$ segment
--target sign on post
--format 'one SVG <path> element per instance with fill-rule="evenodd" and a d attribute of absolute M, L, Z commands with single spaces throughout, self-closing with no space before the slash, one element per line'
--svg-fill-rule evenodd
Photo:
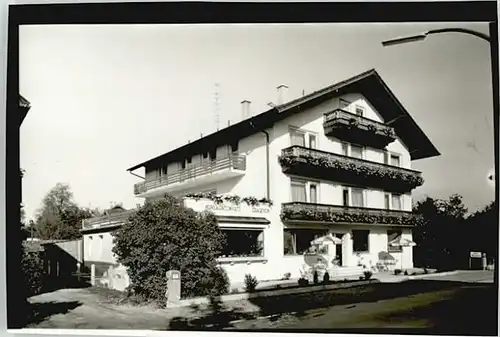
<path fill-rule="evenodd" d="M 181 298 L 181 276 L 180 271 L 175 270 L 171 270 L 166 272 L 167 284 L 167 288 L 165 294 L 168 308 L 170 304 L 171 305 L 175 305 L 179 303 Z"/>
<path fill-rule="evenodd" d="M 471 251 L 470 253 L 470 257 L 473 258 L 480 258 L 482 257 L 482 253 L 481 252 L 477 252 Z"/>
<path fill-rule="evenodd" d="M 480 252 L 470 251 L 469 264 L 469 269 L 472 269 L 472 259 L 476 259 L 479 258 L 479 260 L 482 256 L 482 253 Z"/>

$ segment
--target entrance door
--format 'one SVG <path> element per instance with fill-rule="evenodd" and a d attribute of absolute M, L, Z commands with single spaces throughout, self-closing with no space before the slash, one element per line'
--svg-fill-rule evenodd
<path fill-rule="evenodd" d="M 335 255 L 335 260 L 336 260 L 338 265 L 341 266 L 342 266 L 343 258 L 342 251 L 343 253 L 342 244 L 336 244 Z M 342 238 L 342 234 L 334 233 L 332 233 L 333 236 L 340 239 Z"/>

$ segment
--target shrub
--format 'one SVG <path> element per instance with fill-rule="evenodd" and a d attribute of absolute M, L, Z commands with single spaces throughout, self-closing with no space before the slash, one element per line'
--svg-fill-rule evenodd
<path fill-rule="evenodd" d="M 323 277 L 323 283 L 327 284 L 328 282 L 329 284 L 330 279 L 329 274 L 330 273 L 326 272 Z"/>
<path fill-rule="evenodd" d="M 400 269 L 395 269 L 394 272 L 395 275 L 397 275 L 401 274 L 402 270 Z"/>
<path fill-rule="evenodd" d="M 405 277 L 406 276 L 408 276 L 408 272 L 406 269 L 404 272 Z"/>
<path fill-rule="evenodd" d="M 21 263 L 21 267 L 23 279 L 23 282 L 25 286 L 24 290 L 27 297 L 33 296 L 39 294 L 42 289 L 43 285 L 43 279 L 44 275 L 43 262 L 40 257 L 38 252 L 34 252 L 24 251 L 22 254 Z"/>
<path fill-rule="evenodd" d="M 228 278 L 224 271 L 217 266 L 216 258 L 221 254 L 226 239 L 218 226 L 215 216 L 209 212 L 198 213 L 184 206 L 182 202 L 168 195 L 164 199 L 153 203 L 148 203 L 131 216 L 121 228 L 114 232 L 114 244 L 113 251 L 116 255 L 118 262 L 126 266 L 130 280 L 130 288 L 133 293 L 142 296 L 147 299 L 164 300 L 167 282 L 166 272 L 170 270 L 179 270 L 181 274 L 181 298 L 211 295 L 220 295 L 228 293 Z"/>
<path fill-rule="evenodd" d="M 285 273 L 283 279 L 285 280 L 289 280 L 291 278 L 291 274 L 292 273 L 289 272 Z"/>
<path fill-rule="evenodd" d="M 364 276 L 365 281 L 366 280 L 369 280 L 372 276 L 373 275 L 372 271 L 367 271 L 369 270 L 363 272 Z"/>
<path fill-rule="evenodd" d="M 299 286 L 306 286 L 310 283 L 309 282 L 307 279 L 303 278 L 299 278 L 298 282 Z"/>
<path fill-rule="evenodd" d="M 245 291 L 248 292 L 254 292 L 258 284 L 258 279 L 250 274 L 246 274 L 245 277 L 244 281 L 245 283 Z"/>

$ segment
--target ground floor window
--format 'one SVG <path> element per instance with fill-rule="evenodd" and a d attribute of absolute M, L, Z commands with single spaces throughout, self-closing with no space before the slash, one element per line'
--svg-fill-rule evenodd
<path fill-rule="evenodd" d="M 368 252 L 369 250 L 369 230 L 354 230 L 352 231 L 353 237 L 353 252 Z"/>
<path fill-rule="evenodd" d="M 393 246 L 389 244 L 391 241 L 395 240 L 400 239 L 402 235 L 402 231 L 400 230 L 388 230 L 387 232 L 388 240 L 388 244 L 387 251 L 390 252 L 400 252 L 402 251 L 402 247 L 400 246 Z"/>
<path fill-rule="evenodd" d="M 310 243 L 315 239 L 322 236 L 328 234 L 328 230 L 314 229 L 284 229 L 284 255 L 299 255 L 304 253 L 311 247 Z"/>
<path fill-rule="evenodd" d="M 226 244 L 221 257 L 259 257 L 264 255 L 264 247 L 263 243 L 264 231 L 261 229 L 221 229 L 226 239 Z"/>

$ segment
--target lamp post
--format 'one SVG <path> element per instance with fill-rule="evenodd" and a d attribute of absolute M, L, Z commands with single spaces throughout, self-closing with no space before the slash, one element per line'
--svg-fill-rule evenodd
<path fill-rule="evenodd" d="M 425 39 L 429 35 L 445 33 L 459 33 L 471 35 L 478 37 L 490 43 L 491 43 L 491 37 L 483 33 L 477 31 L 461 28 L 443 28 L 441 29 L 437 29 L 431 30 L 414 35 L 387 40 L 382 42 L 382 44 L 384 47 L 401 44 L 421 41 Z"/>
<path fill-rule="evenodd" d="M 492 21 L 489 25 L 489 29 L 490 35 L 485 34 L 477 31 L 463 28 L 446 28 L 430 30 L 419 34 L 383 41 L 382 44 L 385 47 L 407 43 L 422 41 L 426 39 L 430 35 L 446 33 L 460 33 L 474 36 L 486 41 L 490 44 L 490 53 L 492 72 L 492 79 L 494 119 L 494 123 L 497 127 L 499 121 L 498 116 L 500 96 L 497 77 L 499 69 L 498 60 L 498 25 Z M 498 195 L 499 187 L 496 183 L 496 179 L 495 174 L 490 174 L 488 178 L 494 185 L 496 195 Z M 494 283 L 498 285 L 498 259 L 495 257 Z M 494 147 L 497 154 L 499 150 L 498 138 L 494 137 Z M 495 172 L 498 172 L 498 164 L 495 163 Z M 496 235 L 498 236 L 498 225 Z"/>

